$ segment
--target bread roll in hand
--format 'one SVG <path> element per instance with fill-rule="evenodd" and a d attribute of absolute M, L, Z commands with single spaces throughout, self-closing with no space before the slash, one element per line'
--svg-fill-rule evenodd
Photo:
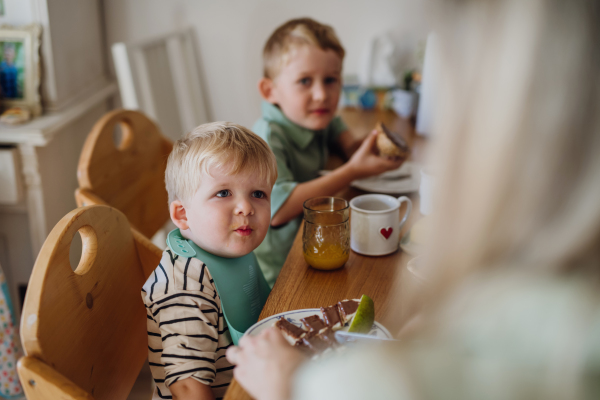
<path fill-rule="evenodd" d="M 410 148 L 406 142 L 399 134 L 389 131 L 383 123 L 379 122 L 375 128 L 378 132 L 376 143 L 380 156 L 388 158 L 395 158 L 406 159 L 410 154 Z"/>

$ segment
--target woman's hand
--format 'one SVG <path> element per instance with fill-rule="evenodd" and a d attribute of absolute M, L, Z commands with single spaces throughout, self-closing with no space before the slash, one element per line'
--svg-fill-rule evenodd
<path fill-rule="evenodd" d="M 232 347 L 228 349 L 226 354 L 228 361 L 237 366 L 233 372 L 235 378 L 251 396 L 258 400 L 283 400 L 289 398 L 292 378 L 299 365 L 307 359 L 303 353 L 289 345 L 279 331 L 271 327 L 255 337 L 244 336 L 240 341 L 238 347 Z"/>
<path fill-rule="evenodd" d="M 358 149 L 352 156 L 348 162 L 348 166 L 351 166 L 353 173 L 357 179 L 380 174 L 387 171 L 399 168 L 405 160 L 403 159 L 399 159 L 383 158 L 376 154 L 374 150 L 378 132 L 374 129 L 364 140 Z"/>

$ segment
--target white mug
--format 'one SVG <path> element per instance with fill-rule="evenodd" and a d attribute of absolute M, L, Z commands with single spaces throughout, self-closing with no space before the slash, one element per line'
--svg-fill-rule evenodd
<path fill-rule="evenodd" d="M 389 254 L 396 251 L 399 244 L 399 234 L 412 210 L 412 202 L 408 197 L 402 196 L 398 198 L 382 194 L 368 194 L 355 197 L 350 201 L 351 215 L 350 227 L 351 233 L 350 238 L 352 250 L 363 255 L 378 256 Z M 407 209 L 401 221 L 399 212 L 400 206 L 402 202 L 407 202 Z"/>

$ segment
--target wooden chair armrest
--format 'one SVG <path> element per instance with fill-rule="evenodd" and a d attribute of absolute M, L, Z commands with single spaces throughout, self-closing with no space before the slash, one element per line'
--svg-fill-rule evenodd
<path fill-rule="evenodd" d="M 19 360 L 17 366 L 18 373 L 26 396 L 28 400 L 60 399 L 61 400 L 95 400 L 92 396 L 67 378 L 52 368 L 42 361 L 34 357 L 26 356 Z"/>
<path fill-rule="evenodd" d="M 142 263 L 145 279 L 147 279 L 157 267 L 162 257 L 162 250 L 155 245 L 146 237 L 139 232 L 135 228 L 131 228 L 138 255 Z"/>

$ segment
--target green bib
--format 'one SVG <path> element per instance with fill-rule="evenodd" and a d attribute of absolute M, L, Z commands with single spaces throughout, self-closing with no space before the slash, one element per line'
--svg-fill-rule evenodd
<path fill-rule="evenodd" d="M 238 258 L 226 258 L 214 255 L 202 249 L 193 242 L 184 238 L 178 228 L 168 233 L 167 244 L 174 253 L 182 257 L 199 259 L 207 266 L 221 300 L 221 306 L 233 341 L 236 346 L 239 340 L 247 329 L 256 323 L 269 294 L 270 290 L 253 252 Z"/>

